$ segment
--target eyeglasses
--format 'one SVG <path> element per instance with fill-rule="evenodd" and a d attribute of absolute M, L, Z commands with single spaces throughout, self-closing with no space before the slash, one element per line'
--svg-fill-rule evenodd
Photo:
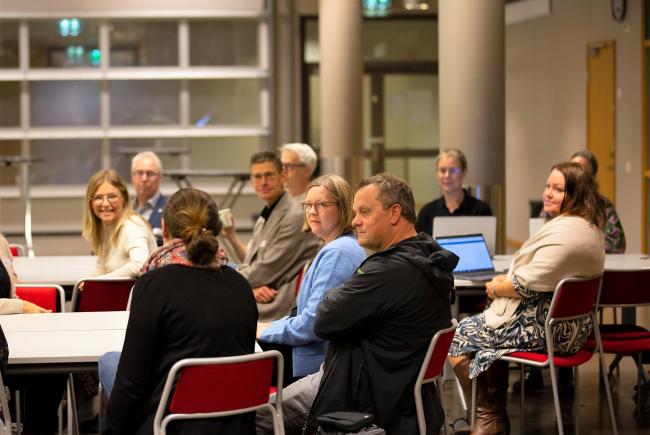
<path fill-rule="evenodd" d="M 272 180 L 276 178 L 279 174 L 274 172 L 267 172 L 263 173 L 259 173 L 251 174 L 250 179 L 254 182 L 259 182 L 263 180 L 263 179 Z"/>
<path fill-rule="evenodd" d="M 104 199 L 105 199 L 110 203 L 108 204 L 114 205 L 118 202 L 121 196 L 119 194 L 111 193 L 112 194 L 102 195 L 96 195 L 92 197 L 92 202 L 95 204 L 99 205 L 103 203 Z"/>
<path fill-rule="evenodd" d="M 338 205 L 338 201 L 326 201 L 308 202 L 307 201 L 299 203 L 305 212 L 311 211 L 312 207 L 319 213 L 322 209 L 327 207 L 331 205 Z"/>
<path fill-rule="evenodd" d="M 141 178 L 146 175 L 148 179 L 149 178 L 152 178 L 157 176 L 160 175 L 159 173 L 154 171 L 149 171 L 137 170 L 132 172 L 132 175 L 137 176 L 135 177 Z"/>
<path fill-rule="evenodd" d="M 286 163 L 288 164 L 283 163 L 282 166 L 282 170 L 287 171 L 302 167 L 306 167 L 307 165 L 303 163 L 291 164 L 293 163 Z"/>
<path fill-rule="evenodd" d="M 441 175 L 449 174 L 452 175 L 457 175 L 461 173 L 462 172 L 461 168 L 457 167 L 438 167 L 437 169 L 437 173 Z"/>

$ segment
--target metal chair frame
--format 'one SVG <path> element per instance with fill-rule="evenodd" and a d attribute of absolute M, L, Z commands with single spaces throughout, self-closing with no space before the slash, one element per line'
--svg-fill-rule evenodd
<path fill-rule="evenodd" d="M 588 278 L 565 278 L 557 284 L 544 326 L 547 351 L 531 352 L 529 354 L 546 355 L 545 360 L 540 362 L 520 355 L 527 352 L 518 352 L 501 356 L 501 360 L 518 363 L 521 368 L 521 379 L 524 379 L 524 368 L 526 364 L 537 367 L 550 367 L 551 378 L 556 420 L 559 434 L 564 435 L 564 430 L 561 413 L 555 356 L 552 332 L 552 328 L 555 322 L 589 317 L 592 321 L 597 347 L 592 351 L 598 351 L 601 370 L 603 374 L 603 381 L 606 387 L 606 395 L 608 403 L 613 434 L 617 435 L 618 432 L 611 394 L 607 377 L 604 372 L 605 362 L 596 316 L 600 294 L 602 279 L 602 275 Z M 555 315 L 556 311 L 561 309 L 561 301 L 563 293 L 572 290 L 572 285 L 586 283 L 593 284 L 598 286 L 593 299 L 590 310 L 585 312 L 576 312 L 568 316 Z M 574 404 L 575 434 L 579 433 L 579 364 L 573 366 L 574 372 L 575 391 Z M 523 413 L 525 396 L 524 391 L 525 382 L 521 382 L 520 407 L 520 433 L 523 433 Z M 476 377 L 472 384 L 472 428 L 474 425 L 476 402 Z M 586 344 L 581 350 L 590 350 Z M 593 357 L 592 353 L 589 359 Z"/>
<path fill-rule="evenodd" d="M 419 373 L 414 386 L 414 392 L 416 409 L 419 431 L 420 435 L 426 435 L 426 423 L 422 400 L 422 388 L 424 384 L 435 382 L 438 396 L 442 403 L 442 393 L 443 383 L 441 377 L 447 356 L 457 325 L 456 319 L 452 319 L 452 326 L 438 331 L 433 337 L 430 343 Z M 446 421 L 446 412 L 445 410 L 443 425 L 445 434 L 448 433 Z"/>
<path fill-rule="evenodd" d="M 207 358 L 190 358 L 181 360 L 174 364 L 170 370 L 163 391 L 155 416 L 153 425 L 154 435 L 165 435 L 167 426 L 170 422 L 183 419 L 203 419 L 229 416 L 241 414 L 263 409 L 267 409 L 272 413 L 275 435 L 284 435 L 284 427 L 282 413 L 283 358 L 280 352 L 275 351 L 262 352 L 238 356 Z M 277 380 L 276 401 L 275 406 L 265 402 L 245 408 L 210 412 L 175 414 L 165 415 L 170 397 L 173 397 L 172 389 L 177 388 L 178 377 L 184 368 L 195 366 L 220 365 L 244 363 L 266 359 L 275 358 Z M 220 392 L 215 390 L 214 394 L 221 394 L 228 395 L 231 393 L 226 391 Z M 269 376 L 268 384 L 265 388 L 267 392 L 271 384 L 271 376 Z"/>

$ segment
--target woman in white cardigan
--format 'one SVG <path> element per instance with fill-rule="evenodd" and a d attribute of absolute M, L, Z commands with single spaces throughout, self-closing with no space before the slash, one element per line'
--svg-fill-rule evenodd
<path fill-rule="evenodd" d="M 155 239 L 147 222 L 133 210 L 128 191 L 123 180 L 115 170 L 110 169 L 97 171 L 88 182 L 85 199 L 85 206 L 83 224 L 83 236 L 90 244 L 93 251 L 97 256 L 97 261 L 94 275 L 101 277 L 137 277 L 144 263 L 156 247 Z"/>
<path fill-rule="evenodd" d="M 510 429 L 506 408 L 508 382 L 507 363 L 497 360 L 504 354 L 515 351 L 540 350 L 545 348 L 544 321 L 547 315 L 553 291 L 561 279 L 568 277 L 586 277 L 603 274 L 605 254 L 601 229 L 604 222 L 604 204 L 597 193 L 597 188 L 593 178 L 578 163 L 566 162 L 553 166 L 544 191 L 544 209 L 550 219 L 538 233 L 526 241 L 515 255 L 507 274 L 496 277 L 486 285 L 486 293 L 491 302 L 483 313 L 464 319 L 459 324 L 449 354 L 449 359 L 461 383 L 470 386 L 470 379 L 478 377 L 478 388 L 476 418 L 473 434 L 508 434 Z M 558 353 L 571 354 L 580 349 L 590 334 L 592 326 L 590 322 L 573 320 L 564 322 L 553 330 L 555 349 Z"/>

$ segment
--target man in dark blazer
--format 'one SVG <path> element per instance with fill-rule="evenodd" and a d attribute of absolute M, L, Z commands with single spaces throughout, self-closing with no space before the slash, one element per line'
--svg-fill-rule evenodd
<path fill-rule="evenodd" d="M 222 234 L 232 245 L 237 256 L 243 260 L 237 270 L 247 278 L 253 290 L 258 307 L 260 323 L 276 320 L 288 314 L 295 304 L 295 289 L 297 276 L 304 264 L 315 256 L 320 246 L 318 239 L 311 233 L 301 231 L 304 219 L 302 209 L 284 189 L 282 166 L 280 159 L 273 152 L 263 151 L 253 155 L 250 162 L 251 184 L 257 195 L 266 204 L 255 224 L 252 236 L 248 245 L 244 245 L 236 234 L 234 226 L 223 230 Z"/>
<path fill-rule="evenodd" d="M 133 208 L 147 220 L 151 226 L 157 241 L 158 246 L 162 245 L 161 218 L 166 199 L 162 194 L 160 190 L 160 183 L 162 176 L 163 167 L 159 158 L 154 152 L 148 151 L 144 151 L 134 156 L 131 165 L 131 179 L 136 193 L 134 199 Z"/>

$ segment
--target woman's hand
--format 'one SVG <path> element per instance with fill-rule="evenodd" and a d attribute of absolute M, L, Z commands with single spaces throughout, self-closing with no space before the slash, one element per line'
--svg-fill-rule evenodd
<path fill-rule="evenodd" d="M 497 290 L 497 285 L 505 281 L 507 275 L 503 275 L 498 275 L 492 278 L 492 280 L 485 284 L 487 297 L 492 300 L 498 297 Z"/>
<path fill-rule="evenodd" d="M 25 300 L 23 300 L 23 313 L 25 314 L 46 313 L 51 313 L 51 310 L 48 310 L 41 307 L 35 304 Z"/>
<path fill-rule="evenodd" d="M 267 329 L 270 324 L 268 323 L 259 322 L 258 321 L 257 326 L 256 338 L 259 339 L 262 333 L 265 329 Z"/>

